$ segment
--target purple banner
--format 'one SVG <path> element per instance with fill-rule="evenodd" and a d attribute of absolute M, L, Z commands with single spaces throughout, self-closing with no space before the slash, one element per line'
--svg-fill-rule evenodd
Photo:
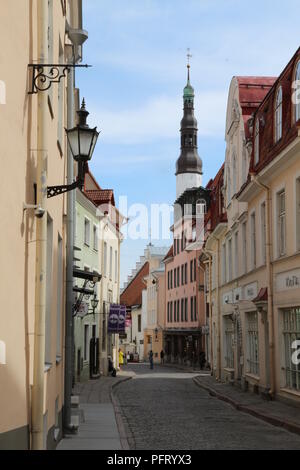
<path fill-rule="evenodd" d="M 108 321 L 108 333 L 121 333 L 125 332 L 125 324 L 126 310 L 126 306 L 121 305 L 117 304 L 110 304 L 110 309 Z"/>

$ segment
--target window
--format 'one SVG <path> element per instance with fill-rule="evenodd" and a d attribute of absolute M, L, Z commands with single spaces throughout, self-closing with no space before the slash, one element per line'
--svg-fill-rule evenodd
<path fill-rule="evenodd" d="M 296 340 L 300 341 L 300 307 L 294 307 L 296 308 L 284 309 L 282 313 L 283 317 L 283 337 L 284 341 L 285 361 L 284 367 L 285 379 L 285 386 L 291 389 L 300 391 L 300 364 L 296 364 L 292 360 L 292 356 L 295 351 L 293 344 Z"/>
<path fill-rule="evenodd" d="M 299 61 L 296 68 L 295 81 L 296 79 L 296 87 L 295 92 L 294 90 L 296 100 L 295 107 L 295 121 L 297 122 L 300 118 L 300 61 Z"/>
<path fill-rule="evenodd" d="M 296 181 L 296 250 L 300 250 L 300 176 Z"/>
<path fill-rule="evenodd" d="M 167 305 L 167 320 L 169 323 L 170 319 L 170 302 L 168 302 Z"/>
<path fill-rule="evenodd" d="M 104 262 L 103 271 L 103 275 L 106 276 L 107 276 L 107 244 L 108 243 L 104 242 L 104 249 L 103 264 Z"/>
<path fill-rule="evenodd" d="M 88 360 L 89 358 L 89 325 L 84 325 L 84 360 Z"/>
<path fill-rule="evenodd" d="M 228 242 L 228 280 L 231 281 L 232 279 L 232 239 L 229 239 Z"/>
<path fill-rule="evenodd" d="M 178 267 L 177 270 L 177 285 L 179 288 L 180 284 L 180 267 Z"/>
<path fill-rule="evenodd" d="M 173 320 L 173 303 L 171 300 L 170 305 L 170 322 L 174 321 Z"/>
<path fill-rule="evenodd" d="M 196 272 L 196 257 L 194 260 L 194 281 L 198 280 L 197 279 Z"/>
<path fill-rule="evenodd" d="M 185 320 L 187 323 L 188 319 L 188 300 L 189 299 L 185 298 Z"/>
<path fill-rule="evenodd" d="M 86 217 L 84 220 L 84 242 L 88 247 L 90 244 L 90 222 Z"/>
<path fill-rule="evenodd" d="M 261 204 L 261 245 L 262 261 L 263 266 L 266 262 L 266 207 L 265 202 Z"/>
<path fill-rule="evenodd" d="M 177 240 L 177 246 L 176 253 L 179 254 L 180 252 L 180 241 L 178 237 Z"/>
<path fill-rule="evenodd" d="M 177 270 L 175 267 L 174 272 L 174 286 L 176 289 L 177 285 Z"/>
<path fill-rule="evenodd" d="M 187 263 L 185 263 L 184 268 L 185 283 L 186 285 L 188 283 L 187 276 Z"/>
<path fill-rule="evenodd" d="M 258 330 L 258 316 L 257 312 L 247 313 L 247 372 L 257 375 L 259 374 L 259 353 Z"/>
<path fill-rule="evenodd" d="M 194 321 L 197 321 L 197 310 L 196 295 L 194 298 Z"/>
<path fill-rule="evenodd" d="M 226 283 L 226 251 L 226 247 L 224 243 L 222 246 L 222 280 L 223 284 Z"/>
<path fill-rule="evenodd" d="M 242 225 L 242 244 L 243 262 L 243 273 L 245 274 L 247 271 L 247 222 L 244 222 Z"/>
<path fill-rule="evenodd" d="M 233 195 L 236 194 L 237 190 L 237 166 L 236 155 L 234 152 L 233 157 L 232 165 L 233 169 Z"/>
<path fill-rule="evenodd" d="M 110 248 L 110 256 L 109 271 L 109 275 L 111 281 L 112 279 L 112 272 L 113 256 L 113 250 L 111 246 Z"/>
<path fill-rule="evenodd" d="M 193 280 L 193 260 L 191 260 L 190 263 L 190 282 L 193 282 L 194 278 Z"/>
<path fill-rule="evenodd" d="M 255 213 L 254 211 L 251 215 L 251 265 L 252 269 L 255 269 L 256 265 L 256 220 Z"/>
<path fill-rule="evenodd" d="M 191 321 L 195 320 L 194 319 L 194 306 L 193 301 L 194 303 L 194 299 L 195 298 L 191 297 L 190 302 L 190 307 Z"/>
<path fill-rule="evenodd" d="M 184 299 L 181 299 L 181 322 L 185 321 L 184 320 Z"/>
<path fill-rule="evenodd" d="M 181 284 L 184 285 L 184 265 L 181 265 Z"/>
<path fill-rule="evenodd" d="M 278 236 L 278 256 L 282 256 L 285 254 L 286 246 L 286 229 L 285 225 L 286 225 L 285 203 L 285 192 L 284 190 L 277 194 L 278 214 L 278 226 L 277 230 Z"/>
<path fill-rule="evenodd" d="M 259 119 L 257 118 L 255 122 L 255 126 L 254 143 L 254 163 L 255 165 L 258 164 L 259 160 L 259 144 L 260 146 L 259 139 Z"/>
<path fill-rule="evenodd" d="M 174 301 L 174 322 L 178 321 L 177 320 L 177 303 L 178 302 Z"/>
<path fill-rule="evenodd" d="M 177 320 L 179 323 L 180 308 L 180 302 L 178 298 L 177 303 Z"/>
<path fill-rule="evenodd" d="M 115 250 L 115 282 L 118 282 L 118 252 L 119 251 Z"/>
<path fill-rule="evenodd" d="M 280 86 L 277 92 L 275 106 L 275 142 L 277 142 L 281 139 L 282 135 L 282 87 Z"/>
<path fill-rule="evenodd" d="M 239 273 L 238 261 L 239 259 L 238 255 L 239 251 L 238 240 L 238 231 L 236 231 L 234 235 L 234 253 L 235 251 L 234 258 L 235 266 L 234 273 L 236 278 L 238 277 Z M 213 267 L 215 264 L 216 263 L 213 263 Z"/>
<path fill-rule="evenodd" d="M 225 334 L 225 367 L 233 369 L 234 367 L 234 351 L 233 347 L 234 341 L 234 325 L 230 318 L 225 318 L 224 320 L 225 326 L 224 330 Z"/>
<path fill-rule="evenodd" d="M 170 286 L 172 290 L 173 287 L 173 270 L 171 270 L 170 273 Z"/>
<path fill-rule="evenodd" d="M 177 243 L 175 238 L 173 243 L 174 245 L 174 255 L 175 257 L 177 253 L 176 252 L 176 247 Z"/>
<path fill-rule="evenodd" d="M 98 238 L 97 227 L 95 224 L 93 227 L 93 249 L 96 251 L 98 251 Z"/>
<path fill-rule="evenodd" d="M 141 316 L 139 313 L 138 318 L 138 332 L 141 332 Z"/>

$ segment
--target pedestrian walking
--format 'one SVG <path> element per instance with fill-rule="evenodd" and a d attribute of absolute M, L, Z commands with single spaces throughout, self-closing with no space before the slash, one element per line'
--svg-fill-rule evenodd
<path fill-rule="evenodd" d="M 152 350 L 150 350 L 149 355 L 150 369 L 153 369 L 153 354 Z"/>
<path fill-rule="evenodd" d="M 164 364 L 164 352 L 165 351 L 161 350 L 160 355 L 161 360 L 161 364 Z"/>
<path fill-rule="evenodd" d="M 199 360 L 201 371 L 204 367 L 206 362 L 205 353 L 204 351 L 201 351 L 199 356 Z"/>
<path fill-rule="evenodd" d="M 127 357 L 127 364 L 130 360 L 130 354 L 128 350 Z"/>
<path fill-rule="evenodd" d="M 119 366 L 121 370 L 121 366 L 123 366 L 124 362 L 124 354 L 120 348 L 119 351 Z"/>
<path fill-rule="evenodd" d="M 108 370 L 112 377 L 116 377 L 116 369 L 114 368 L 111 356 L 108 356 Z"/>

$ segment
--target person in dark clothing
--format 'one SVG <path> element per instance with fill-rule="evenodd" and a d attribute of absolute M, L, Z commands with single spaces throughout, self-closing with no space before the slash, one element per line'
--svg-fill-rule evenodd
<path fill-rule="evenodd" d="M 116 377 L 116 370 L 113 366 L 113 364 L 112 360 L 110 356 L 108 356 L 108 370 L 111 375 L 111 376 Z"/>
<path fill-rule="evenodd" d="M 153 369 L 153 354 L 152 350 L 150 350 L 149 355 L 150 369 Z"/>
<path fill-rule="evenodd" d="M 199 360 L 201 371 L 204 367 L 206 362 L 205 353 L 204 351 L 201 351 L 199 355 Z"/>
<path fill-rule="evenodd" d="M 165 351 L 161 350 L 160 355 L 161 360 L 161 364 L 164 364 L 164 352 Z"/>

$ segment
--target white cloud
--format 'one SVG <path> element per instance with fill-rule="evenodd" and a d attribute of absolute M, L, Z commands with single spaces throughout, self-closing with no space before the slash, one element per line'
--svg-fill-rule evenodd
<path fill-rule="evenodd" d="M 182 107 L 182 99 L 179 97 L 171 97 L 161 96 L 150 99 L 145 105 L 135 109 L 115 109 L 112 111 L 108 109 L 95 109 L 91 110 L 91 125 L 98 125 L 102 132 L 101 137 L 104 143 L 133 144 L 148 143 L 163 139 L 179 138 L 180 122 L 183 114 Z M 197 93 L 195 101 L 195 114 L 198 121 L 198 136 L 215 137 L 223 138 L 224 130 L 225 114 L 227 98 L 227 93 L 222 91 L 211 91 L 207 92 Z"/>

